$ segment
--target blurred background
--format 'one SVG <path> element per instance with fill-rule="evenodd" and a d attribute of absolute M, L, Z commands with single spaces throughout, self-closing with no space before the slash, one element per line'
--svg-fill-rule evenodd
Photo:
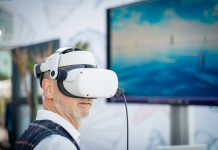
<path fill-rule="evenodd" d="M 35 119 L 36 111 L 41 108 L 42 100 L 41 102 L 42 94 L 39 84 L 33 76 L 33 65 L 40 62 L 58 48 L 64 46 L 79 47 L 92 52 L 96 58 L 100 67 L 107 68 L 107 42 L 108 38 L 107 33 L 107 9 L 132 3 L 138 1 L 132 0 L 35 0 L 0 0 L 0 149 L 13 149 L 13 145 L 15 141 L 28 126 L 30 122 Z M 109 103 L 103 99 L 96 100 L 90 117 L 83 121 L 80 130 L 82 137 L 81 146 L 83 149 L 96 150 L 96 149 L 107 150 L 113 149 L 115 150 L 126 149 L 126 123 L 125 108 L 123 103 Z M 129 103 L 129 125 L 130 139 L 129 141 L 130 149 L 145 150 L 155 150 L 157 146 L 172 145 L 172 138 L 177 138 L 171 136 L 172 128 L 171 118 L 172 110 L 171 105 L 150 104 L 146 103 Z M 187 121 L 184 125 L 188 131 L 188 142 L 180 144 L 207 144 L 207 150 L 214 150 L 218 149 L 218 106 L 203 106 L 191 105 L 187 107 Z M 218 4 L 215 9 L 218 10 Z"/>

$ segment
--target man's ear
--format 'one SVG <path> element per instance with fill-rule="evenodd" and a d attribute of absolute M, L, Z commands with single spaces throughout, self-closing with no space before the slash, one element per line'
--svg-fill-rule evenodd
<path fill-rule="evenodd" d="M 43 94 L 45 97 L 46 98 L 52 99 L 54 94 L 54 86 L 52 80 L 48 79 L 43 79 L 42 84 Z"/>

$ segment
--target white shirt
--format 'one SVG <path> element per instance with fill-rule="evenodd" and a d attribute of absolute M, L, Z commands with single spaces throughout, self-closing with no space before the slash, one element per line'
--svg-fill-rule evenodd
<path fill-rule="evenodd" d="M 70 150 L 77 150 L 77 149 L 73 143 L 68 139 L 62 136 L 58 135 L 52 135 L 45 138 L 37 144 L 37 146 L 33 149 L 36 150 L 55 150 L 59 149 Z M 74 126 L 69 123 L 69 122 L 59 115 L 53 112 L 45 110 L 39 110 L 37 113 L 36 121 L 37 120 L 48 120 L 53 121 L 53 122 L 58 124 L 64 128 L 75 140 L 79 145 L 80 139 L 80 133 L 74 127 Z"/>

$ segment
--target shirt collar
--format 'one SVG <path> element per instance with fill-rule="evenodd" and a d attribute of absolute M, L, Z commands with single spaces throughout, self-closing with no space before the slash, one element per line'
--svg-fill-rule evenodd
<path fill-rule="evenodd" d="M 59 115 L 53 112 L 46 110 L 38 110 L 36 118 L 36 120 L 49 120 L 62 126 L 76 141 L 78 143 L 80 142 L 81 136 L 77 129 L 70 123 L 65 119 Z"/>

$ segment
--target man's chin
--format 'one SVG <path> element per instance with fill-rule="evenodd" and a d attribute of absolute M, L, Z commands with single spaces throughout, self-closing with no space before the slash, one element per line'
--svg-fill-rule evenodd
<path fill-rule="evenodd" d="M 71 114 L 73 118 L 78 119 L 76 120 L 81 120 L 87 118 L 89 116 L 89 112 L 80 113 L 80 114 L 76 112 L 72 112 Z"/>

